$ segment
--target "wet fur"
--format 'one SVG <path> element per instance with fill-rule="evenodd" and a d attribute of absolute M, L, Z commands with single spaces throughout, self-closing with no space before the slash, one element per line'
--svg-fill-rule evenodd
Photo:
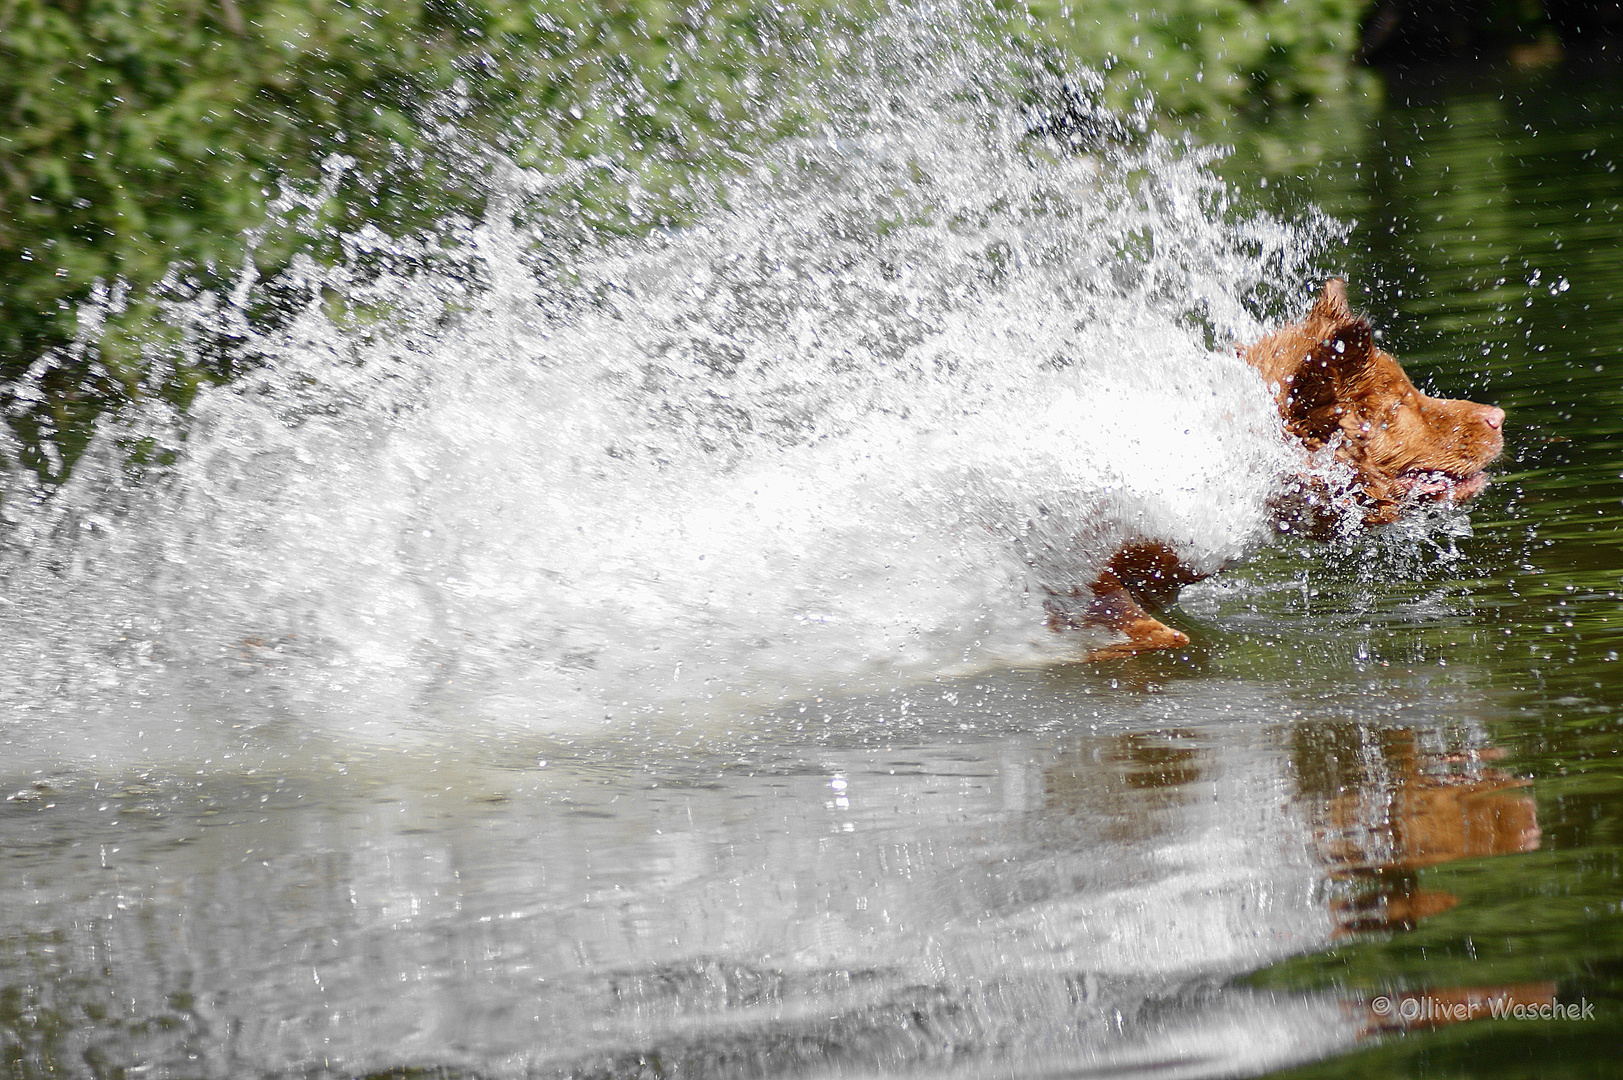
<path fill-rule="evenodd" d="M 1350 510 L 1368 527 L 1393 522 L 1408 508 L 1426 501 L 1461 502 L 1479 493 L 1488 481 L 1483 470 L 1502 450 L 1504 411 L 1468 401 L 1431 398 L 1416 389 L 1393 356 L 1376 346 L 1370 321 L 1351 312 L 1344 279 L 1328 280 L 1306 317 L 1238 350 L 1272 390 L 1283 426 L 1310 453 L 1326 450 L 1352 471 L 1351 488 L 1333 491 L 1325 481 L 1305 473 L 1277 506 L 1282 519 L 1309 532 L 1326 532 Z M 1122 546 L 1087 591 L 1049 604 L 1050 624 L 1056 630 L 1079 627 L 1108 629 L 1124 639 L 1090 653 L 1090 660 L 1187 645 L 1189 638 L 1151 615 L 1174 601 L 1180 588 L 1203 577 L 1183 565 L 1170 545 L 1147 538 Z"/>

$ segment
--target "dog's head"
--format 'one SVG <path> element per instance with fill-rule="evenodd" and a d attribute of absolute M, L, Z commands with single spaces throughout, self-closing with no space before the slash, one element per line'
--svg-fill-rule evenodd
<path fill-rule="evenodd" d="M 1347 300 L 1345 282 L 1338 278 L 1329 280 L 1305 320 L 1287 326 L 1242 351 L 1273 389 L 1284 426 L 1312 451 L 1330 444 L 1336 457 L 1353 468 L 1365 502 L 1366 524 L 1394 521 L 1404 505 L 1417 501 L 1464 501 L 1481 491 L 1488 481 L 1484 469 L 1503 449 L 1503 410 L 1467 401 L 1431 398 L 1417 390 L 1392 355 L 1376 347 L 1369 321 L 1352 313 Z"/>

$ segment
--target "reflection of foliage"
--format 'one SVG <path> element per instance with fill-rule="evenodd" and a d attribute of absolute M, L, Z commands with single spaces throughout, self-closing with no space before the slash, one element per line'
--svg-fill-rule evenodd
<path fill-rule="evenodd" d="M 255 258 L 269 265 L 366 221 L 395 233 L 419 230 L 454 212 L 478 212 L 482 195 L 468 168 L 488 146 L 546 172 L 587 159 L 609 166 L 567 189 L 588 224 L 624 228 L 670 218 L 696 171 L 725 167 L 753 144 L 805 127 L 809 117 L 790 90 L 839 60 L 844 32 L 874 15 L 868 4 L 807 0 L 791 7 L 757 0 L 624 0 L 590 5 L 571 0 L 400 0 L 383 5 L 333 0 L 0 0 L 0 263 L 9 287 L 0 297 L 0 381 L 12 380 L 49 353 L 45 406 L 12 418 L 33 436 L 65 434 L 102 405 L 148 389 L 183 402 L 198 382 L 225 372 L 182 368 L 154 381 L 147 358 L 157 330 L 151 288 L 172 271 L 170 293 L 207 285 L 242 254 L 244 232 L 263 222 L 267 199 L 283 184 L 310 185 L 328 162 L 343 160 L 339 185 L 305 228 L 262 237 Z M 1068 8 L 1048 0 L 994 0 L 965 19 L 1052 58 L 1049 67 L 1086 63 L 1109 67 L 1108 99 L 1117 105 L 1149 88 L 1173 112 L 1221 111 L 1254 95 L 1293 99 L 1324 94 L 1343 85 L 1359 0 L 1280 3 L 1111 0 Z M 76 306 L 100 280 L 128 282 L 130 300 L 85 347 L 62 349 L 75 336 Z"/>

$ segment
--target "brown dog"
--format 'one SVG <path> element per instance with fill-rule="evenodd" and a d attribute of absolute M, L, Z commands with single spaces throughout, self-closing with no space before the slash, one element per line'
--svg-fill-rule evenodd
<path fill-rule="evenodd" d="M 1351 490 L 1333 492 L 1324 480 L 1305 479 L 1279 507 L 1285 523 L 1323 532 L 1340 519 L 1337 509 L 1350 501 L 1367 526 L 1394 522 L 1405 508 L 1426 501 L 1460 502 L 1486 487 L 1485 467 L 1502 451 L 1504 411 L 1496 407 L 1429 397 L 1418 391 L 1391 355 L 1375 346 L 1370 321 L 1354 314 L 1348 304 L 1344 279 L 1330 279 L 1306 317 L 1238 351 L 1272 389 L 1284 428 L 1310 452 L 1330 447 L 1335 459 L 1352 470 Z M 1126 639 L 1092 652 L 1090 660 L 1186 645 L 1189 638 L 1148 614 L 1171 603 L 1180 588 L 1199 579 L 1166 544 L 1147 539 L 1122 546 L 1091 586 L 1087 606 L 1079 613 L 1050 604 L 1050 624 L 1055 630 L 1078 626 L 1110 629 Z"/>

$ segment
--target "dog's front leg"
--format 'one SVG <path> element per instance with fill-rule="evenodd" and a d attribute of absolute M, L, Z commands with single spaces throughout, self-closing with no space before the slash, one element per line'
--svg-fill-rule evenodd
<path fill-rule="evenodd" d="M 1125 639 L 1092 650 L 1086 657 L 1090 661 L 1123 657 L 1146 651 L 1184 647 L 1191 641 L 1188 636 L 1153 617 L 1146 607 L 1162 608 L 1176 599 L 1178 589 L 1203 577 L 1184 566 L 1171 548 L 1159 543 L 1142 542 L 1123 546 L 1112 558 L 1083 596 L 1081 589 L 1073 590 L 1071 599 L 1087 602 L 1080 610 L 1053 600 L 1048 605 L 1050 628 L 1056 631 L 1071 629 L 1104 629 L 1123 635 Z"/>
<path fill-rule="evenodd" d="M 1078 610 L 1076 605 L 1051 601 L 1048 606 L 1050 628 L 1056 631 L 1080 629 L 1106 630 L 1122 635 L 1124 639 L 1091 650 L 1086 658 L 1093 661 L 1130 656 L 1141 652 L 1182 647 L 1191 642 L 1187 635 L 1159 621 L 1146 610 L 1146 602 L 1153 603 L 1142 590 L 1132 587 L 1140 583 L 1124 579 L 1117 570 L 1107 567 L 1089 587 L 1085 595 L 1080 589 L 1074 590 L 1070 600 L 1086 602 Z M 1152 595 L 1161 596 L 1161 589 L 1151 590 Z"/>

